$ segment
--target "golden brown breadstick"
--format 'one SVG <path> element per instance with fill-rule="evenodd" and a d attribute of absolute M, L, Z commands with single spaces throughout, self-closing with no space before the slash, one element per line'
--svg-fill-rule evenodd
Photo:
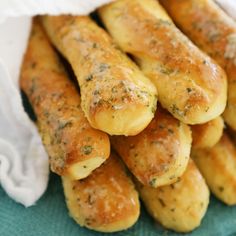
<path fill-rule="evenodd" d="M 201 174 L 192 160 L 190 160 L 186 170 L 183 176 L 174 184 L 157 188 L 157 189 L 146 186 L 142 186 L 141 184 L 137 184 L 138 190 L 143 201 L 148 211 L 154 219 L 158 221 L 165 227 L 173 230 L 179 232 L 188 232 L 194 229 L 200 225 L 201 221 L 205 214 L 208 206 L 209 200 L 209 190 Z"/>
<path fill-rule="evenodd" d="M 177 181 L 186 169 L 189 158 L 192 140 L 190 128 L 185 124 L 176 119 L 164 109 L 159 106 L 156 112 L 155 117 L 146 129 L 136 136 L 123 137 L 125 136 L 115 136 L 111 137 L 111 141 L 114 148 L 119 154 L 132 173 L 142 184 L 154 187 L 170 184 Z"/>
<path fill-rule="evenodd" d="M 218 117 L 206 123 L 198 125 L 191 126 L 193 142 L 192 144 L 193 148 L 208 148 L 212 147 L 217 143 L 218 143 L 223 133 L 224 127 L 224 122 L 222 118 L 220 117 Z"/>
<path fill-rule="evenodd" d="M 132 55 L 146 76 L 148 76 L 156 86 L 159 96 L 159 100 L 163 107 L 167 109 L 173 116 L 185 123 L 192 124 L 197 124 L 204 123 L 215 118 L 221 114 L 225 109 L 227 92 L 226 85 L 226 77 L 224 71 L 209 57 L 203 53 L 175 27 L 168 15 L 156 0 L 118 0 L 101 8 L 99 13 L 108 30 L 123 50 Z"/>
<path fill-rule="evenodd" d="M 88 123 L 80 106 L 80 97 L 78 92 L 64 70 L 63 67 L 48 40 L 39 23 L 35 19 L 33 26 L 28 46 L 22 67 L 20 82 L 20 86 L 27 95 L 32 105 L 37 116 L 37 122 L 42 139 L 50 158 L 51 170 L 60 175 L 66 175 L 73 179 L 79 179 L 84 178 L 90 174 L 90 172 L 99 166 L 109 157 L 110 151 L 110 145 L 108 135 L 102 132 L 94 129 Z"/>
<path fill-rule="evenodd" d="M 192 156 L 197 165 L 205 179 L 209 187 L 216 197 L 217 197 L 225 203 L 229 205 L 233 205 L 236 204 L 236 149 L 232 142 L 226 134 L 223 134 L 221 139 L 214 147 L 206 149 L 197 149 L 192 152 Z"/>
<path fill-rule="evenodd" d="M 78 17 L 72 16 L 46 16 L 42 18 L 46 30 L 52 41 L 61 53 L 65 56 L 72 66 L 79 82 L 81 93 L 81 105 L 84 112 L 91 125 L 95 128 L 105 131 L 110 134 L 123 135 L 134 135 L 142 131 L 150 122 L 154 115 L 156 107 L 156 90 L 153 84 L 144 76 L 133 62 L 115 46 L 107 33 L 101 28 L 96 25 L 89 17 L 83 16 Z"/>
<path fill-rule="evenodd" d="M 192 41 L 213 58 L 225 69 L 228 77 L 228 97 L 227 106 L 224 114 L 224 118 L 227 124 L 232 128 L 236 130 L 236 89 L 236 23 L 221 10 L 214 1 L 210 0 L 161 0 L 162 3 L 176 23 L 181 29 Z"/>
<path fill-rule="evenodd" d="M 110 158 L 101 166 L 97 169 L 88 177 L 82 180 L 73 181 L 68 178 L 64 177 L 63 180 L 64 191 L 68 208 L 70 212 L 70 214 L 78 224 L 97 231 L 108 232 L 113 232 L 123 230 L 129 228 L 137 221 L 140 211 L 138 195 L 133 184 L 120 160 L 113 154 L 111 154 Z"/>

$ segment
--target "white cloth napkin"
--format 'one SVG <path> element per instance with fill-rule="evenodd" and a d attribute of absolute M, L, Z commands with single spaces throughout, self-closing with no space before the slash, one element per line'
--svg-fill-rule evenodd
<path fill-rule="evenodd" d="M 68 13 L 80 15 L 81 14 L 87 14 L 94 10 L 95 8 L 113 0 L 21 0 L 0 0 L 0 184 L 11 198 L 20 203 L 26 206 L 31 206 L 39 199 L 44 192 L 47 186 L 49 172 L 47 155 L 43 147 L 35 126 L 29 119 L 23 108 L 18 85 L 19 73 L 23 55 L 25 50 L 30 29 L 31 20 L 30 16 L 38 14 L 57 14 Z M 236 19 L 236 2 L 233 0 L 216 0 L 224 9 Z"/>
<path fill-rule="evenodd" d="M 215 0 L 228 14 L 229 15 L 236 20 L 236 0 Z"/>

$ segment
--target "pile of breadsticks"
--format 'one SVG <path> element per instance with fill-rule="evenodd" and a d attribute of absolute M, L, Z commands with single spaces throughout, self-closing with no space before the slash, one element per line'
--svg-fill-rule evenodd
<path fill-rule="evenodd" d="M 224 128 L 224 120 L 233 135 L 236 128 L 236 23 L 231 19 L 211 0 L 160 0 L 166 10 L 156 0 L 117 0 L 97 10 L 101 21 L 98 26 L 90 16 L 44 16 L 34 19 L 30 38 L 21 71 L 20 86 L 27 95 L 37 117 L 37 125 L 50 159 L 51 170 L 62 177 L 65 196 L 70 215 L 82 226 L 102 232 L 112 232 L 126 229 L 132 226 L 138 219 L 140 212 L 139 196 L 153 218 L 169 229 L 181 232 L 188 232 L 199 226 L 208 206 L 210 189 L 214 195 L 228 205 L 236 204 L 236 148 Z M 77 80 L 71 80 L 59 53 L 68 61 L 72 68 Z"/>

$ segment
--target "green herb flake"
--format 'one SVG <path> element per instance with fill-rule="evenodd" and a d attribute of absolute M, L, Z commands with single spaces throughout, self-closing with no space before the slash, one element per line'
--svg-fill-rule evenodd
<path fill-rule="evenodd" d="M 194 21 L 192 24 L 192 28 L 196 31 L 197 31 L 201 32 L 202 30 L 202 29 L 201 25 L 197 24 L 199 23 Z"/>
<path fill-rule="evenodd" d="M 72 122 L 70 121 L 66 121 L 64 122 L 60 122 L 58 126 L 58 130 L 64 129 L 66 127 L 71 127 L 72 126 Z"/>
<path fill-rule="evenodd" d="M 219 188 L 218 188 L 220 192 L 223 192 L 224 191 L 224 187 L 223 186 L 219 186 Z"/>
<path fill-rule="evenodd" d="M 156 185 L 157 180 L 158 179 L 154 178 L 149 181 L 149 185 L 152 187 L 155 187 Z"/>
<path fill-rule="evenodd" d="M 103 63 L 101 63 L 99 67 L 99 71 L 102 72 L 110 68 L 111 67 L 107 64 Z"/>
<path fill-rule="evenodd" d="M 92 46 L 93 48 L 97 48 L 98 47 L 97 43 L 93 43 Z"/>
<path fill-rule="evenodd" d="M 213 43 L 219 39 L 221 35 L 218 33 L 211 33 L 209 34 L 209 38 L 208 38 L 210 43 Z"/>
<path fill-rule="evenodd" d="M 162 200 L 164 199 L 158 198 L 159 201 L 162 206 L 162 207 L 166 207 L 166 205 L 164 201 Z"/>
<path fill-rule="evenodd" d="M 190 88 L 188 88 L 186 89 L 188 93 L 192 92 L 192 89 Z"/>
<path fill-rule="evenodd" d="M 86 145 L 82 147 L 81 150 L 83 154 L 88 155 L 92 152 L 93 148 L 93 147 L 89 145 Z"/>
<path fill-rule="evenodd" d="M 96 201 L 93 200 L 92 195 L 89 194 L 88 199 L 89 200 L 87 200 L 89 205 L 95 204 L 93 203 Z"/>
<path fill-rule="evenodd" d="M 174 132 L 172 129 L 168 128 L 168 133 L 173 134 Z"/>
<path fill-rule="evenodd" d="M 152 114 L 155 114 L 156 110 L 156 107 L 154 106 L 152 106 L 151 109 Z"/>
<path fill-rule="evenodd" d="M 30 89 L 30 95 L 32 95 L 35 91 L 37 87 L 36 82 L 36 80 L 39 78 L 35 77 L 32 77 L 31 79 L 32 83 Z"/>
<path fill-rule="evenodd" d="M 87 81 L 87 82 L 92 80 L 93 79 L 93 75 L 88 75 L 90 76 L 87 76 L 85 80 Z"/>
<path fill-rule="evenodd" d="M 50 114 L 49 113 L 48 111 L 44 111 L 44 113 L 43 113 L 46 118 L 48 118 Z"/>
<path fill-rule="evenodd" d="M 173 175 L 169 177 L 169 180 L 172 180 L 177 176 Z"/>
<path fill-rule="evenodd" d="M 112 87 L 111 91 L 113 92 L 111 93 L 117 93 L 118 91 L 116 87 Z"/>
<path fill-rule="evenodd" d="M 171 74 L 175 71 L 174 70 L 170 68 L 162 67 L 158 70 L 163 74 L 170 75 Z"/>
<path fill-rule="evenodd" d="M 95 90 L 93 94 L 95 95 L 99 95 L 100 94 L 99 90 Z"/>
<path fill-rule="evenodd" d="M 171 26 L 172 24 L 170 21 L 161 19 L 158 19 L 158 23 L 157 21 L 155 25 L 158 29 L 160 26 Z"/>
<path fill-rule="evenodd" d="M 36 68 L 37 64 L 36 62 L 32 62 L 31 67 L 32 69 Z"/>

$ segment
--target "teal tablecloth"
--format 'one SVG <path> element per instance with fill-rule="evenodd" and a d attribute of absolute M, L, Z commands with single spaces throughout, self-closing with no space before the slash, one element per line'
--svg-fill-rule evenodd
<path fill-rule="evenodd" d="M 69 217 L 65 203 L 60 178 L 52 173 L 50 180 L 48 189 L 42 198 L 38 201 L 36 205 L 29 208 L 25 208 L 11 200 L 4 192 L 0 187 L 0 236 L 100 236 L 105 234 L 93 232 L 79 226 Z M 227 207 L 212 196 L 210 206 L 200 228 L 187 235 L 196 236 L 236 236 L 236 207 Z M 169 236 L 175 236 L 180 235 L 164 229 L 153 221 L 151 217 L 142 208 L 142 214 L 138 222 L 132 229 L 111 235 L 120 236 Z"/>

